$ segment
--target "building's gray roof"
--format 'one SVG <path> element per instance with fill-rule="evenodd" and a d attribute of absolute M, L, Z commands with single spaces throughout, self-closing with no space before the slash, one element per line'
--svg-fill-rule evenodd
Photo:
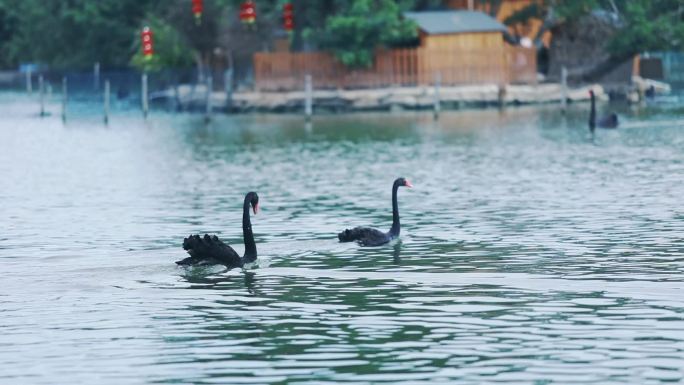
<path fill-rule="evenodd" d="M 407 19 L 413 20 L 418 25 L 420 29 L 430 35 L 437 34 L 446 34 L 472 32 L 505 32 L 507 29 L 503 24 L 485 13 L 474 11 L 429 11 L 425 12 L 405 12 L 404 15 Z"/>

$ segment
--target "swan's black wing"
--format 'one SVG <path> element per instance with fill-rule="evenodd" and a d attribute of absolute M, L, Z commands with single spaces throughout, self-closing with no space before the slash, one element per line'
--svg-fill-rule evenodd
<path fill-rule="evenodd" d="M 619 124 L 619 120 L 617 114 L 613 113 L 610 114 L 605 116 L 598 117 L 600 118 L 597 121 L 597 125 L 602 128 L 617 128 Z"/>
<path fill-rule="evenodd" d="M 206 233 L 203 238 L 198 235 L 192 235 L 184 239 L 183 243 L 183 247 L 191 256 L 175 263 L 181 265 L 201 265 L 222 264 L 231 267 L 241 267 L 243 264 L 241 259 L 235 250 L 223 242 L 215 235 L 210 236 Z"/>
<path fill-rule="evenodd" d="M 376 246 L 388 243 L 391 239 L 388 234 L 376 229 L 367 227 L 358 227 L 351 229 L 347 229 L 338 234 L 338 239 L 342 242 L 347 242 L 356 241 L 363 246 Z"/>

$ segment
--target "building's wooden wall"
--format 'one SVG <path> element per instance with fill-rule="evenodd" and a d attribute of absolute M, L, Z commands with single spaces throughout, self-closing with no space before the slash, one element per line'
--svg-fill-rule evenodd
<path fill-rule="evenodd" d="M 456 34 L 427 35 L 421 32 L 421 47 L 428 49 L 448 50 L 461 49 L 487 49 L 502 50 L 504 44 L 503 37 L 501 32 L 460 33 Z"/>
<path fill-rule="evenodd" d="M 421 40 L 422 52 L 419 71 L 422 76 L 421 83 L 429 83 L 438 73 L 445 84 L 465 84 L 473 82 L 505 83 L 507 78 L 507 69 L 504 52 L 504 44 L 502 32 L 483 32 L 479 33 L 444 34 L 440 35 L 422 35 Z"/>
<path fill-rule="evenodd" d="M 433 85 L 438 75 L 443 85 L 482 84 L 536 83 L 536 50 L 502 45 L 501 50 L 484 48 L 462 49 L 428 49 L 424 48 L 385 50 L 376 51 L 373 67 L 366 69 L 348 69 L 337 61 L 332 54 L 320 52 L 304 53 L 277 52 L 271 53 L 258 53 L 254 55 L 254 71 L 256 90 L 302 90 L 305 75 L 312 75 L 315 88 L 320 89 L 349 88 L 369 88 L 393 86 Z"/>

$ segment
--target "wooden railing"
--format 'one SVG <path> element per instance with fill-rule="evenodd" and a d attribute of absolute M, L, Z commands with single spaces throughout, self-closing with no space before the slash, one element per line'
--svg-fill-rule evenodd
<path fill-rule="evenodd" d="M 443 85 L 479 84 L 536 83 L 536 55 L 534 50 L 516 47 L 506 47 L 501 50 L 461 50 L 445 51 L 420 48 L 408 49 L 380 50 L 376 52 L 372 67 L 361 70 L 349 69 L 337 61 L 332 54 L 322 52 L 304 53 L 258 53 L 254 54 L 255 87 L 259 90 L 302 90 L 305 75 L 312 75 L 316 89 L 357 88 L 374 88 L 392 86 L 412 86 L 433 84 L 438 74 Z"/>

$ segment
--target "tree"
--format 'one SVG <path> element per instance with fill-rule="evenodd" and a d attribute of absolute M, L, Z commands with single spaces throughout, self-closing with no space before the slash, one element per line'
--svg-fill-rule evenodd
<path fill-rule="evenodd" d="M 544 20 L 534 42 L 540 47 L 543 34 L 550 29 L 561 31 L 571 29 L 587 17 L 598 17 L 602 15 L 609 19 L 616 32 L 609 36 L 600 36 L 602 40 L 587 42 L 591 44 L 604 44 L 609 55 L 604 59 L 578 76 L 584 81 L 595 81 L 629 58 L 641 52 L 652 50 L 678 50 L 684 48 L 684 3 L 680 0 L 626 0 L 619 2 L 612 0 L 538 0 L 515 13 L 505 20 L 508 25 L 525 22 L 531 18 L 538 18 Z"/>
<path fill-rule="evenodd" d="M 145 57 L 142 52 L 142 43 L 138 33 L 135 39 L 135 53 L 131 60 L 131 64 L 135 67 L 148 72 L 154 72 L 170 68 L 187 68 L 191 67 L 197 54 L 190 46 L 185 38 L 178 30 L 163 19 L 153 16 L 148 16 L 146 25 L 150 27 L 153 33 L 153 42 L 154 54 L 150 57 Z"/>
<path fill-rule="evenodd" d="M 620 33 L 610 40 L 609 49 L 616 54 L 634 54 L 645 51 L 666 50 L 679 50 L 684 49 L 684 2 L 680 0 L 634 0 L 623 3 L 623 8 L 618 8 L 613 4 L 620 20 L 624 23 Z"/>
<path fill-rule="evenodd" d="M 138 24 L 149 8 L 161 2 L 161 0 L 100 0 L 96 1 L 84 0 L 58 1 L 28 0 L 0 0 L 0 17 L 4 23 L 0 33 L 8 37 L 0 47 L 7 64 L 16 64 L 20 62 L 33 61 L 51 65 L 58 68 L 87 68 L 97 61 L 106 66 L 115 67 L 126 66 L 132 54 L 131 33 L 137 29 Z M 9 26 L 11 31 L 1 31 Z"/>
<path fill-rule="evenodd" d="M 373 53 L 376 48 L 391 46 L 404 43 L 417 37 L 417 28 L 413 22 L 403 19 L 401 12 L 408 9 L 413 2 L 397 2 L 389 0 L 353 0 L 349 1 L 339 1 L 335 3 L 334 9 L 326 18 L 321 30 L 315 30 L 311 28 L 305 31 L 304 37 L 311 39 L 321 47 L 333 51 L 339 60 L 344 64 L 351 67 L 367 67 L 371 65 L 373 60 Z"/>
<path fill-rule="evenodd" d="M 620 32 L 611 38 L 609 46 L 612 52 L 617 55 L 632 54 L 648 50 L 681 49 L 684 45 L 684 3 L 680 0 L 627 0 L 617 3 L 613 0 L 536 0 L 528 6 L 516 12 L 505 20 L 506 25 L 512 25 L 525 22 L 531 18 L 539 18 L 544 20 L 544 24 L 537 35 L 536 44 L 544 33 L 551 28 L 577 22 L 580 18 L 596 11 L 612 14 L 616 19 Z"/>

